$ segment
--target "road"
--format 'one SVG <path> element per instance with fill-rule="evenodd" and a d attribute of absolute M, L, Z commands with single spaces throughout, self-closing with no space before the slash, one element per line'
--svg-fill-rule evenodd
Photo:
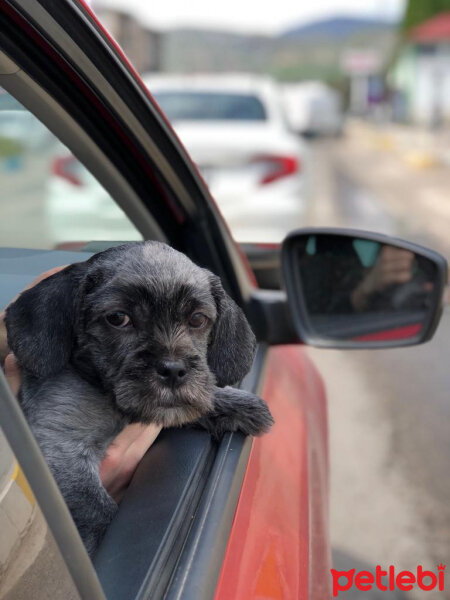
<path fill-rule="evenodd" d="M 450 556 L 450 369 L 448 365 L 450 330 L 450 315 L 446 312 L 435 337 L 429 344 L 407 349 L 344 352 L 314 349 L 310 351 L 325 379 L 330 403 L 331 467 L 331 526 L 336 568 L 374 569 L 377 564 L 415 571 L 419 564 L 433 570 Z M 311 146 L 308 225 L 344 226 L 383 232 L 427 245 L 450 257 L 449 217 L 444 183 L 449 176 L 438 170 L 426 173 L 414 171 L 398 157 L 374 148 L 359 133 L 339 141 L 314 141 Z M 443 598 L 428 591 L 426 598 Z M 391 597 L 424 597 L 412 591 L 410 596 Z M 428 201 L 432 192 L 433 202 Z"/>

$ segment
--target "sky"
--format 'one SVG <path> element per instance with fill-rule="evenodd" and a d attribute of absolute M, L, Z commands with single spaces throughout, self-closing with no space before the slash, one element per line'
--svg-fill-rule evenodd
<path fill-rule="evenodd" d="M 152 0 L 92 0 L 93 9 L 98 4 L 122 9 L 131 12 L 148 25 L 163 29 L 180 26 L 192 26 L 225 29 L 273 34 L 305 22 L 344 13 L 395 19 L 401 17 L 407 0 L 251 0 L 164 0 L 160 2 L 152 2 Z"/>

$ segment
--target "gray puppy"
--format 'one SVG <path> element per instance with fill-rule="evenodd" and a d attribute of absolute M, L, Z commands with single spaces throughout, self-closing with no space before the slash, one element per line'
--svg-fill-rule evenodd
<path fill-rule="evenodd" d="M 88 552 L 93 553 L 118 507 L 101 484 L 98 468 L 109 444 L 126 425 L 134 422 L 153 423 L 168 427 L 194 422 L 206 428 L 217 438 L 224 432 L 239 430 L 246 434 L 257 435 L 267 431 L 273 422 L 266 404 L 255 395 L 230 387 L 241 380 L 251 367 L 255 348 L 255 339 L 242 311 L 224 291 L 219 278 L 194 264 L 184 255 L 162 243 L 146 242 L 119 246 L 97 254 L 85 262 L 72 265 L 21 294 L 6 312 L 8 342 L 22 369 L 22 384 L 19 396 L 21 406 L 72 514 Z"/>

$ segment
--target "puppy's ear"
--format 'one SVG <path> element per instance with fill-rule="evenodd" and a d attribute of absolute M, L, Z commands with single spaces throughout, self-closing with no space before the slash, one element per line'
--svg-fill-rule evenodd
<path fill-rule="evenodd" d="M 7 308 L 5 320 L 8 337 L 8 345 L 17 358 L 19 365 L 27 370 L 37 377 L 46 377 L 58 373 L 68 362 L 71 354 L 73 339 L 73 328 L 75 317 L 75 305 L 78 286 L 86 267 L 84 263 L 76 263 L 42 281 L 34 287 L 24 291 L 15 302 Z"/>
<path fill-rule="evenodd" d="M 256 345 L 255 337 L 243 312 L 224 290 L 220 280 L 217 276 L 211 274 L 211 290 L 217 306 L 217 319 L 211 334 L 208 350 L 208 363 L 211 370 L 216 376 L 217 385 L 221 387 L 234 384 L 241 380 L 249 371 L 253 361 Z"/>

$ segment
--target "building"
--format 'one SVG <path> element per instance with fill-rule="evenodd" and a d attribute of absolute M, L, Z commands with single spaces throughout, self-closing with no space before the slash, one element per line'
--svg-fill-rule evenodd
<path fill-rule="evenodd" d="M 388 81 L 393 91 L 394 115 L 397 119 L 429 126 L 438 126 L 444 123 L 450 123 L 450 12 L 444 12 L 432 18 L 409 32 L 406 44 L 402 48 L 396 60 L 389 73 Z"/>
<path fill-rule="evenodd" d="M 131 62 L 139 73 L 153 72 L 161 70 L 161 33 L 143 26 L 134 16 L 124 11 L 108 8 L 102 4 L 94 4 L 94 9 L 96 14 L 102 23 L 121 47 Z"/>

